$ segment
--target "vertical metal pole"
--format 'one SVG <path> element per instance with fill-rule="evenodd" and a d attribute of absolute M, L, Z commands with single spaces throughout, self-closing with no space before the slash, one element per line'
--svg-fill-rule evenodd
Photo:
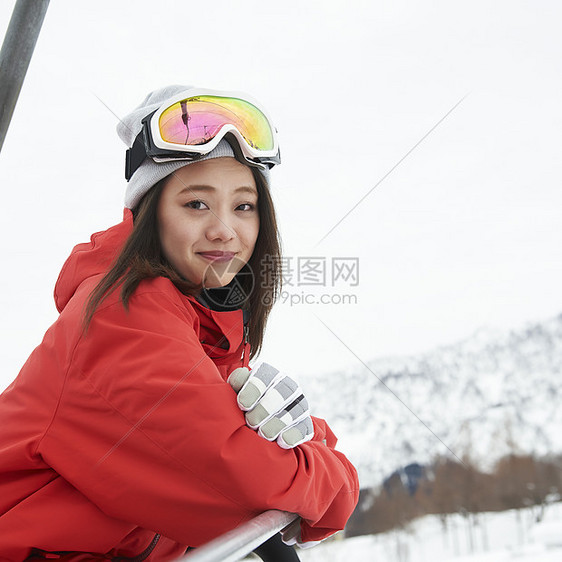
<path fill-rule="evenodd" d="M 0 53 L 0 151 L 1 151 L 13 113 L 35 46 L 50 0 L 17 0 L 12 15 Z"/>

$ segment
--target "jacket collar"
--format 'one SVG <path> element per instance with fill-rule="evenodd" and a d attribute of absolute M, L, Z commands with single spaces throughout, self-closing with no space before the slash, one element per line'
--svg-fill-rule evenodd
<path fill-rule="evenodd" d="M 211 309 L 194 297 L 186 296 L 199 318 L 199 339 L 207 355 L 217 364 L 228 363 L 238 360 L 249 351 L 246 340 L 246 327 L 244 323 L 244 315 L 241 309 L 218 311 Z"/>

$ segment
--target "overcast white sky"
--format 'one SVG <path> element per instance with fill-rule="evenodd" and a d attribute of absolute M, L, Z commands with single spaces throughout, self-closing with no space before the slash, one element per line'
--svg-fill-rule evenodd
<path fill-rule="evenodd" d="M 353 352 L 364 361 L 384 355 L 415 353 L 468 336 L 482 325 L 515 326 L 527 320 L 539 320 L 562 312 L 561 216 L 562 136 L 562 5 L 555 1 L 307 1 L 190 2 L 177 0 L 95 1 L 52 0 L 0 159 L 3 216 L 0 222 L 0 254 L 2 258 L 0 344 L 0 388 L 9 383 L 56 316 L 52 293 L 59 269 L 73 246 L 121 219 L 124 188 L 124 147 L 115 132 L 116 120 L 138 104 L 148 91 L 173 82 L 249 92 L 267 107 L 280 131 L 283 162 L 272 174 L 285 252 L 296 268 L 299 258 L 359 258 L 359 284 L 331 286 L 329 270 L 326 287 L 286 286 L 286 301 L 301 299 L 304 294 L 338 300 L 344 294 L 355 295 L 358 304 L 278 304 L 272 316 L 262 359 L 293 373 L 317 372 L 359 364 Z M 15 1 L 0 0 L 0 32 L 4 35 Z M 464 100 L 400 163 L 401 159 L 465 96 Z M 371 193 L 320 243 L 321 239 L 372 189 Z"/>

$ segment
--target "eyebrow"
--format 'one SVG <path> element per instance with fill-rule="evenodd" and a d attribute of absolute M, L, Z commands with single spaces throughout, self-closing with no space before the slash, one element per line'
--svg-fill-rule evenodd
<path fill-rule="evenodd" d="M 189 185 L 183 188 L 178 194 L 179 195 L 184 193 L 199 192 L 213 192 L 217 190 L 216 187 L 209 185 L 201 185 L 198 184 L 194 185 Z M 249 186 L 240 186 L 234 189 L 234 193 L 246 192 L 252 194 L 257 194 L 257 190 L 253 187 Z"/>

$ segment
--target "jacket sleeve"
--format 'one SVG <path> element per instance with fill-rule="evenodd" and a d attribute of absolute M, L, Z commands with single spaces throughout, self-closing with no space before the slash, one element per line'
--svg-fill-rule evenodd
<path fill-rule="evenodd" d="M 102 307 L 96 312 L 86 335 L 79 340 L 68 366 L 65 381 L 56 414 L 37 450 L 56 471 L 107 515 L 147 528 L 187 545 L 197 546 L 265 510 L 274 508 L 297 513 L 303 518 L 302 540 L 319 540 L 343 528 L 357 501 L 358 485 L 356 471 L 346 457 L 324 442 L 315 440 L 287 451 L 263 439 L 245 425 L 243 413 L 236 406 L 236 396 L 202 348 L 194 329 L 194 318 L 167 293 L 156 291 L 136 292 L 131 299 L 128 313 L 119 302 Z"/>

